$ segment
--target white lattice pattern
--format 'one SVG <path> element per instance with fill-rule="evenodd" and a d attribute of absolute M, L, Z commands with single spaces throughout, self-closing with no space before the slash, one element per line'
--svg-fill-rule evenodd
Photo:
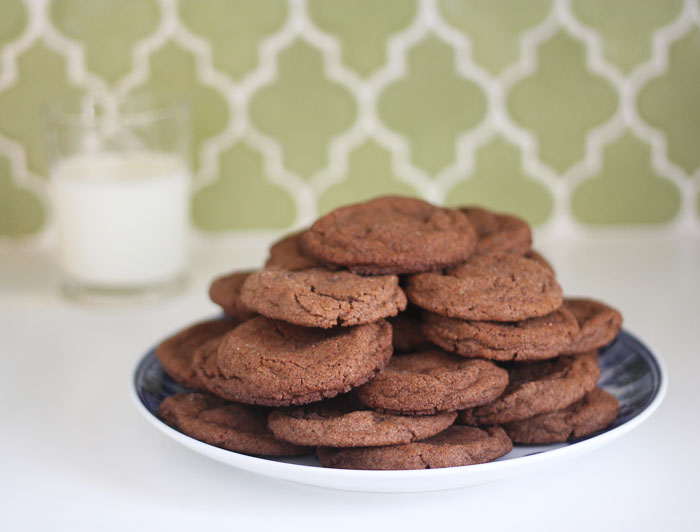
<path fill-rule="evenodd" d="M 637 95 L 649 80 L 668 71 L 670 46 L 700 25 L 700 10 L 695 0 L 686 0 L 681 13 L 672 22 L 654 33 L 651 58 L 627 74 L 604 57 L 602 36 L 576 19 L 569 0 L 556 0 L 548 16 L 536 26 L 520 34 L 520 58 L 495 76 L 473 60 L 470 39 L 445 21 L 435 0 L 419 0 L 419 13 L 410 25 L 387 40 L 385 64 L 365 79 L 342 62 L 339 40 L 314 25 L 305 0 L 289 0 L 289 14 L 281 29 L 261 42 L 257 67 L 237 82 L 215 68 L 209 41 L 193 33 L 179 18 L 176 0 L 159 0 L 162 15 L 155 30 L 133 47 L 132 70 L 111 86 L 86 69 L 84 48 L 54 28 L 48 14 L 50 0 L 25 0 L 29 21 L 24 33 L 4 47 L 0 60 L 0 92 L 18 82 L 17 58 L 39 40 L 65 58 L 68 78 L 76 86 L 125 94 L 149 79 L 149 57 L 171 39 L 195 55 L 198 81 L 218 91 L 231 109 L 228 125 L 201 147 L 201 165 L 195 180 L 200 188 L 219 175 L 219 155 L 240 140 L 262 153 L 268 178 L 287 192 L 297 206 L 296 226 L 302 226 L 315 217 L 318 196 L 345 178 L 348 168 L 348 153 L 370 138 L 391 152 L 394 170 L 398 178 L 418 189 L 427 200 L 443 203 L 450 188 L 473 172 L 476 151 L 500 135 L 521 149 L 523 170 L 543 183 L 552 193 L 555 210 L 543 230 L 572 234 L 586 230 L 570 214 L 571 194 L 576 186 L 601 170 L 603 149 L 628 130 L 651 146 L 652 166 L 658 174 L 672 180 L 681 192 L 681 207 L 675 220 L 664 231 L 699 233 L 695 202 L 700 188 L 700 170 L 691 176 L 668 158 L 665 135 L 642 120 L 637 110 Z M 562 30 L 585 45 L 587 69 L 608 81 L 617 91 L 619 105 L 611 118 L 587 133 L 584 157 L 560 175 L 539 158 L 537 136 L 514 121 L 507 109 L 506 96 L 514 85 L 538 70 L 538 47 Z M 411 162 L 409 142 L 380 121 L 377 110 L 379 95 L 391 84 L 407 75 L 407 51 L 432 34 L 455 50 L 455 72 L 478 85 L 487 97 L 487 116 L 472 130 L 463 132 L 457 141 L 455 161 L 433 177 Z M 307 180 L 285 167 L 280 143 L 256 129 L 248 113 L 248 105 L 255 93 L 278 78 L 278 54 L 299 38 L 321 52 L 327 78 L 346 87 L 357 101 L 355 124 L 331 141 L 327 166 Z M 28 168 L 23 145 L 0 134 L 0 153 L 9 159 L 14 177 L 48 203 L 46 181 Z"/>

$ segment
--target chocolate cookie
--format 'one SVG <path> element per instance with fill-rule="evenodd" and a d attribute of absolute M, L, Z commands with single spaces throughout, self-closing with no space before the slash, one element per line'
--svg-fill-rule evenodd
<path fill-rule="evenodd" d="M 488 361 L 462 358 L 437 350 L 432 350 L 392 358 L 388 365 L 373 380 L 356 390 L 355 394 L 362 404 L 383 412 L 424 415 L 442 411 L 453 411 L 490 402 L 500 396 L 507 384 L 507 372 Z"/>
<path fill-rule="evenodd" d="M 222 398 L 243 403 L 276 406 L 298 405 L 313 402 L 345 392 L 364 383 L 383 367 L 391 356 L 391 326 L 383 320 L 360 326 L 329 329 L 305 328 L 259 316 L 240 325 L 222 338 L 220 345 L 210 342 L 195 352 L 193 364 L 198 375 L 209 391 Z"/>
<path fill-rule="evenodd" d="M 184 386 L 194 390 L 205 389 L 192 366 L 193 355 L 195 350 L 213 338 L 218 338 L 234 328 L 237 323 L 229 319 L 222 319 L 202 322 L 189 327 L 168 338 L 159 344 L 155 354 L 167 375 Z"/>
<path fill-rule="evenodd" d="M 407 311 L 399 313 L 397 316 L 389 318 L 388 321 L 392 325 L 393 335 L 393 342 L 394 352 L 405 353 L 424 351 L 431 348 L 433 346 L 422 333 L 420 313 L 407 309 Z"/>
<path fill-rule="evenodd" d="M 563 306 L 545 316 L 514 322 L 505 322 L 462 320 L 442 316 L 425 311 L 422 329 L 425 337 L 445 350 L 467 357 L 478 357 L 501 361 L 530 361 L 551 358 L 560 354 L 572 341 L 578 332 L 578 324 L 572 313 Z"/>
<path fill-rule="evenodd" d="M 458 211 L 442 209 L 417 199 L 389 196 L 337 209 L 316 221 L 301 237 L 301 247 L 306 254 L 328 264 L 345 266 L 357 273 L 373 274 L 421 272 L 451 266 L 466 260 L 475 248 L 477 237 L 466 216 Z"/>
<path fill-rule="evenodd" d="M 412 416 L 385 414 L 365 409 L 344 397 L 340 400 L 335 398 L 303 407 L 275 410 L 268 415 L 268 428 L 279 438 L 300 445 L 343 447 L 361 447 L 403 444 L 430 437 L 452 425 L 456 417 L 456 412 L 447 412 L 429 416 Z"/>
<path fill-rule="evenodd" d="M 547 315 L 562 305 L 562 291 L 552 272 L 534 260 L 510 253 L 493 253 L 488 255 L 474 255 L 467 262 L 443 272 L 430 272 L 409 276 L 405 291 L 410 300 L 418 306 L 444 316 L 469 320 L 516 321 Z"/>
<path fill-rule="evenodd" d="M 417 442 L 400 445 L 362 448 L 344 448 L 318 447 L 317 452 L 320 463 L 325 467 L 347 469 L 386 470 L 430 469 L 470 465 L 488 462 L 507 454 L 512 448 L 512 443 L 502 428 L 497 426 L 481 428 L 458 426 L 453 426 L 430 438 Z"/>
<path fill-rule="evenodd" d="M 324 265 L 304 254 L 301 248 L 300 242 L 303 232 L 299 232 L 285 237 L 274 244 L 270 249 L 269 253 L 270 255 L 266 263 L 266 268 L 280 268 L 286 270 L 294 271 L 320 267 Z"/>
<path fill-rule="evenodd" d="M 532 249 L 523 254 L 524 257 L 532 260 L 538 263 L 544 267 L 555 275 L 556 275 L 555 271 L 553 267 L 541 254 L 536 251 Z"/>
<path fill-rule="evenodd" d="M 554 412 L 533 417 L 525 420 L 504 424 L 503 428 L 514 442 L 529 444 L 544 444 L 567 441 L 583 437 L 603 429 L 612 423 L 619 413 L 619 404 L 616 398 L 599 387 L 589 392 L 580 400 L 565 408 Z"/>
<path fill-rule="evenodd" d="M 316 268 L 293 271 L 275 268 L 252 273 L 247 278 L 241 290 L 241 301 L 248 307 L 265 316 L 302 326 L 328 328 L 336 326 L 350 326 L 368 323 L 396 314 L 406 306 L 406 297 L 399 285 L 397 275 L 362 276 L 346 271 L 333 271 L 323 268 Z"/>
<path fill-rule="evenodd" d="M 181 393 L 164 399 L 159 406 L 159 414 L 161 418 L 176 429 L 191 437 L 209 444 L 229 450 L 246 454 L 265 456 L 292 456 L 308 454 L 311 450 L 275 438 L 266 425 L 267 411 L 261 409 L 233 403 L 229 403 L 211 395 L 199 393 Z"/>
<path fill-rule="evenodd" d="M 616 310 L 600 302 L 589 299 L 566 298 L 563 305 L 575 316 L 580 329 L 578 334 L 562 352 L 567 353 L 577 353 L 602 347 L 612 341 L 620 331 L 622 326 L 622 315 Z"/>
<path fill-rule="evenodd" d="M 466 214 L 478 237 L 475 253 L 484 254 L 495 252 L 510 252 L 518 254 L 524 254 L 529 250 L 532 242 L 532 234 L 528 223 L 517 217 L 504 214 L 499 214 L 483 208 L 469 206 L 471 207 L 460 207 L 460 211 Z"/>
<path fill-rule="evenodd" d="M 236 272 L 215 279 L 210 286 L 209 295 L 211 300 L 218 305 L 222 307 L 224 313 L 238 321 L 245 321 L 256 315 L 255 312 L 242 303 L 241 298 L 241 289 L 246 279 L 253 272 L 249 271 Z"/>
<path fill-rule="evenodd" d="M 568 406 L 581 398 L 595 387 L 601 372 L 597 363 L 597 351 L 570 356 L 562 356 L 556 359 L 525 364 L 513 364 L 508 367 L 509 382 L 502 396 L 489 404 L 461 411 L 458 417 L 459 422 L 469 425 L 482 425 L 507 423 L 529 418 L 540 414 L 552 412 Z"/>

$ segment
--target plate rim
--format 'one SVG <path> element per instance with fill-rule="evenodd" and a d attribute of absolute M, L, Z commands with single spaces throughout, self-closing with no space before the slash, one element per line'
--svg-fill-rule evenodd
<path fill-rule="evenodd" d="M 512 469 L 523 469 L 545 462 L 555 462 L 570 456 L 585 454 L 631 431 L 651 416 L 663 402 L 668 388 L 668 373 L 663 359 L 650 349 L 635 335 L 623 329 L 625 333 L 645 349 L 658 369 L 659 385 L 653 398 L 640 412 L 620 425 L 595 436 L 554 449 L 534 453 L 510 459 L 472 465 L 422 470 L 406 470 L 384 471 L 339 469 L 291 463 L 252 456 L 220 448 L 195 439 L 180 432 L 163 422 L 148 409 L 139 396 L 136 381 L 139 370 L 148 355 L 155 347 L 151 348 L 138 358 L 131 374 L 129 390 L 131 398 L 139 412 L 159 431 L 195 452 L 237 468 L 266 476 L 314 486 L 332 487 L 327 483 L 337 484 L 344 479 L 351 481 L 364 480 L 368 482 L 377 481 L 404 481 L 461 478 L 466 475 L 477 476 L 492 473 L 494 480 L 506 475 L 498 475 Z M 398 491 L 383 489 L 380 485 L 360 491 Z M 311 473 L 319 482 L 312 482 L 303 477 Z M 350 487 L 337 489 L 361 490 Z M 435 489 L 427 487 L 423 491 Z M 438 489 L 451 489 L 447 487 Z"/>

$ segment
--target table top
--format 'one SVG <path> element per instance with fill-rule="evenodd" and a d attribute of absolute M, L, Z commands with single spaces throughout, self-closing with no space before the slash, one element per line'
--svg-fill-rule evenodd
<path fill-rule="evenodd" d="M 480 486 L 439 492 L 407 494 L 354 493 L 310 487 L 262 477 L 234 469 L 188 450 L 154 429 L 136 410 L 129 395 L 133 368 L 145 351 L 165 335 L 219 311 L 207 298 L 208 281 L 217 274 L 262 264 L 268 238 L 233 238 L 198 241 L 194 246 L 189 288 L 177 296 L 153 303 L 107 307 L 83 305 L 64 300 L 56 288 L 58 275 L 47 251 L 6 251 L 0 254 L 0 416 L 5 426 L 0 443 L 0 527 L 4 530 L 200 530 L 213 527 L 289 530 L 425 529 L 443 525 L 451 529 L 477 526 L 497 530 L 518 526 L 518 530 L 611 530 L 659 530 L 659 523 L 666 523 L 665 530 L 697 530 L 700 523 L 699 487 L 700 467 L 693 449 L 700 436 L 697 420 L 700 407 L 698 341 L 700 326 L 700 240 L 636 233 L 568 239 L 536 239 L 538 249 L 550 260 L 567 295 L 584 295 L 604 300 L 624 312 L 625 327 L 642 339 L 666 366 L 670 383 L 665 401 L 652 417 L 627 435 L 587 455 L 539 471 Z"/>

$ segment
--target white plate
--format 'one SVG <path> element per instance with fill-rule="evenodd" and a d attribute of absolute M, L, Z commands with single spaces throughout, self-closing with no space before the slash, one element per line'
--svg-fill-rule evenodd
<path fill-rule="evenodd" d="M 619 416 L 611 426 L 600 432 L 580 440 L 558 444 L 538 446 L 516 445 L 512 451 L 496 461 L 484 464 L 441 469 L 398 471 L 365 471 L 321 468 L 315 457 L 273 459 L 253 457 L 229 451 L 198 441 L 173 429 L 157 417 L 157 408 L 163 398 L 184 390 L 164 373 L 162 367 L 155 357 L 155 348 L 151 349 L 140 361 L 134 372 L 132 394 L 139 411 L 160 431 L 194 451 L 234 467 L 275 478 L 322 487 L 356 491 L 379 492 L 416 492 L 449 489 L 485 483 L 548 466 L 588 453 L 627 433 L 648 418 L 662 402 L 667 386 L 666 372 L 661 362 L 638 340 L 624 330 L 611 344 L 602 350 L 599 358 L 601 369 L 600 386 L 617 397 L 621 407 Z"/>

